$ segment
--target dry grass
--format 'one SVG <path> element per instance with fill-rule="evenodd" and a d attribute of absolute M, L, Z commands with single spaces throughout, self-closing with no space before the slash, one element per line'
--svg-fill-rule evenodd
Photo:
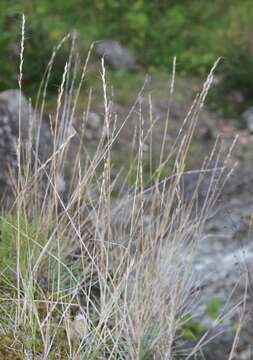
<path fill-rule="evenodd" d="M 198 171 L 199 179 L 195 190 L 186 202 L 183 184 L 185 172 L 185 163 L 201 109 L 212 81 L 215 64 L 185 119 L 169 155 L 164 152 L 169 119 L 169 108 L 167 114 L 159 164 L 154 170 L 151 184 L 148 188 L 143 185 L 143 146 L 148 141 L 152 142 L 152 105 L 150 100 L 150 119 L 143 119 L 141 105 L 142 88 L 126 118 L 118 128 L 113 108 L 113 97 L 107 87 L 105 66 L 102 59 L 100 71 L 104 102 L 104 132 L 94 154 L 90 155 L 83 136 L 90 106 L 89 101 L 84 112 L 82 130 L 77 131 L 74 122 L 77 103 L 85 79 L 90 52 L 85 63 L 79 81 L 77 77 L 73 40 L 72 51 L 67 59 L 55 111 L 50 118 L 54 150 L 44 162 L 38 156 L 40 127 L 44 111 L 47 87 L 55 56 L 61 45 L 53 53 L 40 88 L 34 114 L 31 119 L 30 139 L 26 146 L 19 141 L 17 149 L 19 168 L 11 214 L 1 216 L 7 241 L 14 241 L 16 245 L 10 249 L 14 260 L 1 269 L 0 278 L 1 293 L 0 306 L 1 323 L 0 328 L 0 358 L 21 359 L 168 359 L 179 358 L 184 345 L 180 330 L 192 304 L 196 299 L 192 266 L 196 244 L 208 215 L 230 173 L 225 166 L 231 152 L 223 160 L 217 139 L 213 151 Z M 133 112 L 137 112 L 139 120 L 136 132 L 137 151 L 132 153 L 137 162 L 136 180 L 133 188 L 121 190 L 122 196 L 116 200 L 112 198 L 114 183 L 111 174 L 111 150 L 121 130 L 127 123 Z M 210 178 L 209 187 L 201 207 L 198 200 L 198 188 L 207 174 Z M 59 176 L 67 172 L 71 174 L 67 191 L 64 197 L 59 189 Z M 174 161 L 173 174 L 162 180 L 161 175 L 172 157 Z M 145 134 L 143 130 L 143 121 L 149 121 L 151 129 Z M 172 97 L 175 78 L 175 61 L 170 93 Z M 20 71 L 22 75 L 23 50 L 22 49 Z M 73 158 L 73 145 L 76 153 Z"/>

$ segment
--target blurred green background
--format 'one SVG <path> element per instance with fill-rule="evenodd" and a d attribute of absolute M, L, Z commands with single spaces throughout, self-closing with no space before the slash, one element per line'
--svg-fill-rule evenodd
<path fill-rule="evenodd" d="M 26 92 L 31 94 L 37 88 L 49 59 L 53 48 L 64 35 L 73 29 L 77 30 L 80 35 L 81 52 L 86 51 L 92 41 L 104 39 L 116 39 L 130 48 L 135 54 L 139 62 L 146 71 L 157 69 L 161 71 L 168 71 L 171 66 L 173 56 L 177 55 L 177 73 L 195 77 L 202 77 L 210 68 L 217 57 L 222 55 L 223 59 L 218 71 L 223 81 L 223 92 L 236 90 L 240 91 L 247 100 L 253 96 L 253 0 L 155 0 L 149 1 L 139 0 L 135 1 L 123 0 L 73 0 L 69 1 L 55 0 L 0 0 L 0 44 L 1 50 L 0 73 L 0 89 L 4 89 L 17 86 L 17 81 L 21 19 L 21 12 L 26 14 L 26 41 L 24 71 L 24 83 L 26 87 Z M 65 61 L 64 51 L 58 56 L 53 77 L 53 83 L 58 84 Z"/>

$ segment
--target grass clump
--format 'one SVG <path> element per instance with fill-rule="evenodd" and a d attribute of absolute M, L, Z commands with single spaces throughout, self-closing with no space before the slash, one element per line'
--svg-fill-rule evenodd
<path fill-rule="evenodd" d="M 39 142 L 38 132 L 30 131 L 31 136 L 38 134 L 35 142 L 31 138 L 24 154 L 17 156 L 19 168 L 15 189 L 16 193 L 10 215 L 1 216 L 3 249 L 1 258 L 0 283 L 2 288 L 0 300 L 0 343 L 5 345 L 0 350 L 0 356 L 16 356 L 22 358 L 65 359 L 175 359 L 180 343 L 180 335 L 178 331 L 184 315 L 189 313 L 188 305 L 193 284 L 192 269 L 195 248 L 206 219 L 229 175 L 226 165 L 230 152 L 225 156 L 225 166 L 217 142 L 210 156 L 205 160 L 201 169 L 192 172 L 200 176 L 190 197 L 184 193 L 184 180 L 187 157 L 200 112 L 213 78 L 214 66 L 183 123 L 168 155 L 164 150 L 168 130 L 169 110 L 164 121 L 164 134 L 161 140 L 161 152 L 149 184 L 145 179 L 144 143 L 150 136 L 154 121 L 150 110 L 149 128 L 145 130 L 141 103 L 142 89 L 124 119 L 118 124 L 113 105 L 113 92 L 109 92 L 104 62 L 101 62 L 101 84 L 104 108 L 104 131 L 95 149 L 91 153 L 84 139 L 85 123 L 90 106 L 89 101 L 82 118 L 81 128 L 75 122 L 75 114 L 86 73 L 90 52 L 81 72 L 81 78 L 77 79 L 73 51 L 67 60 L 60 87 L 55 111 L 50 114 L 53 149 L 46 160 L 42 161 L 33 145 Z M 117 200 L 112 198 L 115 182 L 111 175 L 113 147 L 120 133 L 131 117 L 137 113 L 137 140 L 133 152 L 135 174 L 127 186 L 128 177 L 123 182 Z M 30 123 L 39 125 L 43 115 L 47 88 L 54 55 L 41 84 L 34 113 Z M 206 198 L 200 208 L 198 200 L 198 189 L 207 174 L 210 180 Z M 59 189 L 59 175 L 68 173 L 68 184 L 63 194 Z M 170 93 L 172 97 L 175 77 L 175 62 Z M 194 323 L 191 332 L 202 330 Z M 168 166 L 171 172 L 165 177 Z M 13 276 L 7 276 L 6 270 Z"/>
<path fill-rule="evenodd" d="M 46 231 L 40 232 L 37 225 L 33 223 L 28 223 L 28 221 L 23 218 L 19 219 L 19 225 L 18 222 L 17 216 L 10 213 L 0 217 L 1 225 L 0 256 L 0 260 L 1 268 L 3 271 L 2 275 L 9 276 L 12 268 L 14 268 L 17 261 L 16 245 L 16 241 L 19 231 L 20 237 L 20 246 L 19 250 L 20 264 L 20 271 L 24 274 L 28 271 L 30 267 L 37 257 L 46 242 L 47 235 Z"/>

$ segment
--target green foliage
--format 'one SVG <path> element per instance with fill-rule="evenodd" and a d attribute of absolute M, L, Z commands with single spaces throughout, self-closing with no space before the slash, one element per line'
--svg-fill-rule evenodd
<path fill-rule="evenodd" d="M 253 93 L 253 54 L 249 50 L 246 44 L 230 43 L 227 49 L 227 58 L 222 67 L 224 71 L 225 76 L 223 84 L 225 91 L 230 90 L 235 90 L 240 89 L 246 98 L 250 97 Z"/>
<path fill-rule="evenodd" d="M 25 12 L 27 19 L 26 42 L 24 73 L 24 83 L 32 94 L 35 86 L 41 80 L 42 74 L 49 59 L 53 47 L 61 38 L 65 34 L 75 28 L 80 34 L 80 38 L 83 48 L 87 48 L 92 41 L 108 38 L 114 38 L 126 44 L 136 52 L 139 62 L 148 67 L 154 66 L 168 68 L 175 54 L 178 59 L 177 71 L 201 75 L 207 72 L 215 59 L 220 56 L 224 56 L 224 63 L 222 71 L 228 87 L 243 88 L 245 92 L 252 94 L 253 65 L 251 36 L 253 28 L 252 21 L 253 9 L 251 0 L 216 0 L 209 2 L 202 0 L 184 0 L 180 1 L 170 0 L 159 0 L 151 1 L 137 0 L 133 1 L 103 0 L 77 0 L 69 2 L 64 2 L 60 0 L 14 0 L 10 2 L 6 0 L 2 0 L 0 6 L 0 27 L 1 33 L 0 42 L 2 58 L 0 65 L 0 88 L 13 87 L 17 83 L 21 12 Z M 66 59 L 64 50 L 57 59 L 55 68 L 52 75 L 51 87 L 52 91 L 57 89 Z"/>
<path fill-rule="evenodd" d="M 38 237 L 38 229 L 36 225 L 28 222 L 22 216 L 18 221 L 18 218 L 12 215 L 5 215 L 4 217 L 0 217 L 0 225 L 1 229 L 0 240 L 0 273 L 5 276 L 11 275 L 15 269 L 17 261 L 17 243 L 19 240 L 19 261 L 21 274 L 26 274 L 32 264 L 32 260 L 36 258 L 41 250 L 41 248 L 47 239 L 45 234 Z"/>
<path fill-rule="evenodd" d="M 247 143 L 244 143 L 240 144 L 238 155 L 241 162 L 244 162 L 248 160 L 250 155 L 251 160 L 252 158 L 252 151 L 251 146 Z"/>
<path fill-rule="evenodd" d="M 185 315 L 183 321 L 183 323 L 180 328 L 182 337 L 186 340 L 193 340 L 200 337 L 202 335 L 208 330 L 207 326 L 206 326 L 202 323 L 199 321 L 194 319 L 189 315 Z"/>
<path fill-rule="evenodd" d="M 17 87 L 18 83 L 20 55 L 21 29 L 22 23 L 21 12 L 27 14 L 25 29 L 25 45 L 23 69 L 23 85 L 28 91 L 28 95 L 34 95 L 34 91 L 36 91 L 41 80 L 54 48 L 61 35 L 55 36 L 55 32 L 51 31 L 44 19 L 43 14 L 40 7 L 34 9 L 32 3 L 25 1 L 21 3 L 15 0 L 11 6 L 1 2 L 0 7 L 0 28 L 1 32 L 0 41 L 1 52 L 4 60 L 0 64 L 0 90 L 13 87 Z M 49 84 L 49 92 L 57 92 L 57 88 L 60 84 L 61 79 L 68 53 L 68 48 L 65 47 L 57 56 L 55 62 L 56 66 L 53 67 Z"/>
<path fill-rule="evenodd" d="M 220 299 L 218 298 L 212 298 L 207 304 L 207 311 L 209 315 L 213 320 L 217 319 L 221 305 Z"/>

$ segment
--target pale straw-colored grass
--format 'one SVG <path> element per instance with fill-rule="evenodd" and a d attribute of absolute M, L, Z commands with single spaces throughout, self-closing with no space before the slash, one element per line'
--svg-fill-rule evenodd
<path fill-rule="evenodd" d="M 1 332 L 12 339 L 12 346 L 21 359 L 174 359 L 183 344 L 180 330 L 191 305 L 197 299 L 194 290 L 193 261 L 197 242 L 207 219 L 230 173 L 227 167 L 230 150 L 224 160 L 221 152 L 219 139 L 215 142 L 214 149 L 199 170 L 187 171 L 187 175 L 199 173 L 199 178 L 194 191 L 186 203 L 182 181 L 186 173 L 185 164 L 199 116 L 212 81 L 217 62 L 211 70 L 201 92 L 197 95 L 168 154 L 165 147 L 170 118 L 170 100 L 165 120 L 164 137 L 161 141 L 161 153 L 157 169 L 152 170 L 152 180 L 147 188 L 143 181 L 143 146 L 148 140 L 150 145 L 150 162 L 153 167 L 152 150 L 152 134 L 155 128 L 151 96 L 149 96 L 149 119 L 144 119 L 141 103 L 145 82 L 128 114 L 119 126 L 113 108 L 113 99 L 108 90 L 105 65 L 102 58 L 100 71 L 104 105 L 104 132 L 92 156 L 84 140 L 84 133 L 92 98 L 89 96 L 80 131 L 74 124 L 78 101 L 87 72 L 91 49 L 78 81 L 74 52 L 75 45 L 73 40 L 70 56 L 67 60 L 59 90 L 55 113 L 50 116 L 53 145 L 52 153 L 42 161 L 38 154 L 40 130 L 44 112 L 47 88 L 55 57 L 64 42 L 70 40 L 68 35 L 54 51 L 41 83 L 31 124 L 29 144 L 26 148 L 26 160 L 21 163 L 21 137 L 18 144 L 19 167 L 15 199 L 11 216 L 1 216 L 1 220 L 9 230 L 10 241 L 16 240 L 16 249 L 13 256 L 16 262 L 14 268 L 2 269 L 0 274 L 1 296 L 0 300 Z M 127 190 L 123 183 L 120 199 L 115 200 L 112 196 L 114 182 L 111 175 L 111 161 L 113 145 L 135 111 L 139 115 L 133 142 L 138 150 L 132 152 L 133 163 L 137 163 L 135 184 Z M 59 178 L 66 170 L 71 173 L 66 197 L 62 197 L 58 184 Z M 210 178 L 209 187 L 202 205 L 198 208 L 198 188 L 206 176 Z M 174 162 L 173 172 L 163 179 L 162 174 L 171 158 Z M 173 73 L 169 97 L 173 96 L 176 63 L 174 59 Z M 24 33 L 23 29 L 20 71 L 22 75 Z M 70 157 L 70 149 L 75 145 L 75 157 Z M 144 132 L 144 122 L 149 122 L 149 130 Z"/>

